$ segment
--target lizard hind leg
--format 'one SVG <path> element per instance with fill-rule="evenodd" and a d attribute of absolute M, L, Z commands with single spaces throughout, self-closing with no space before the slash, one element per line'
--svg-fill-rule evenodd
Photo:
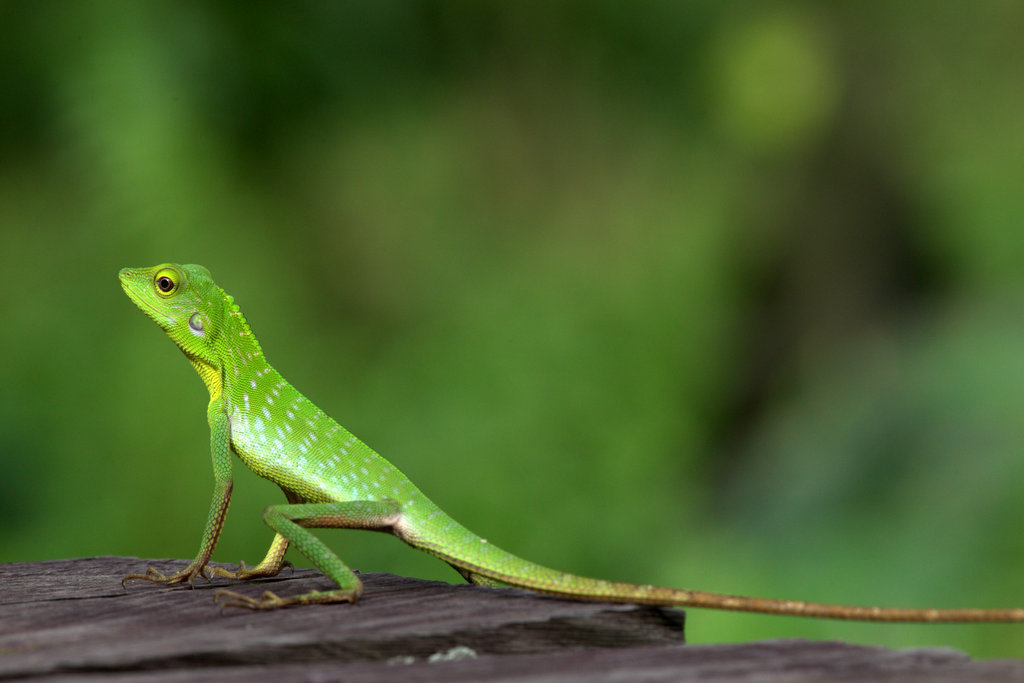
<path fill-rule="evenodd" d="M 362 593 L 362 583 L 351 569 L 332 551 L 308 529 L 313 528 L 336 528 L 365 529 L 385 531 L 390 530 L 401 516 L 400 506 L 392 501 L 348 501 L 324 503 L 301 503 L 269 506 L 264 513 L 264 521 L 276 531 L 284 548 L 291 544 L 337 585 L 337 589 L 326 591 L 313 591 L 304 594 L 282 597 L 267 591 L 258 599 L 225 589 L 216 590 L 215 599 L 223 608 L 234 607 L 263 610 L 272 609 L 293 605 L 355 602 Z M 278 545 L 277 536 L 270 552 Z"/>
<path fill-rule="evenodd" d="M 485 586 L 494 588 L 501 587 L 507 587 L 507 585 L 499 581 L 495 580 L 473 571 L 461 567 L 453 563 L 447 563 L 456 571 L 469 583 L 476 585 Z"/>

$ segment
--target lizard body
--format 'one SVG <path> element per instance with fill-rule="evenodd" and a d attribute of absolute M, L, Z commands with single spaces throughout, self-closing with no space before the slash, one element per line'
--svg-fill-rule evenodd
<path fill-rule="evenodd" d="M 134 303 L 166 332 L 187 357 L 209 390 L 208 417 L 215 486 L 199 552 L 186 569 L 167 576 L 153 569 L 126 576 L 122 583 L 135 579 L 170 584 L 193 581 L 197 574 L 244 579 L 278 574 L 291 544 L 338 585 L 334 590 L 282 597 L 266 591 L 258 600 L 223 588 L 215 596 L 222 606 L 271 609 L 288 605 L 356 601 L 362 591 L 359 579 L 309 528 L 358 528 L 392 533 L 412 546 L 446 561 L 473 584 L 513 586 L 572 598 L 722 609 L 816 617 L 878 621 L 1024 621 L 1024 609 L 915 609 L 848 606 L 738 596 L 588 578 L 547 568 L 508 553 L 465 528 L 432 503 L 405 475 L 304 397 L 267 362 L 260 346 L 234 299 L 215 284 L 208 270 L 200 266 L 167 264 L 146 268 L 124 268 L 120 273 L 121 286 Z M 241 564 L 238 570 L 206 569 L 220 533 L 232 492 L 232 452 L 255 473 L 281 487 L 288 503 L 266 507 L 263 518 L 276 534 L 264 559 L 252 569 Z"/>

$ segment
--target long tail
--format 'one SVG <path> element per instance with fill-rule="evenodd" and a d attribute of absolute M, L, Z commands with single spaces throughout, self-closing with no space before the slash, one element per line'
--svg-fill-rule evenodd
<path fill-rule="evenodd" d="M 515 556 L 489 543 L 447 517 L 444 533 L 412 534 L 407 542 L 444 560 L 458 569 L 470 580 L 488 579 L 502 584 L 565 597 L 590 600 L 716 609 L 818 618 L 883 622 L 949 623 L 954 622 L 1024 622 L 1024 608 L 986 609 L 971 608 L 955 609 L 902 608 L 842 605 L 751 597 L 600 580 L 557 571 Z"/>

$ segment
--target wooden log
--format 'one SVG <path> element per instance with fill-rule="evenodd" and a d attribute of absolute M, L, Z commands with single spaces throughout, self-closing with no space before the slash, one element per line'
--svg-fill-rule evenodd
<path fill-rule="evenodd" d="M 100 557 L 45 562 L 0 564 L 0 679 L 51 676 L 143 677 L 155 680 L 235 679 L 452 680 L 683 680 L 709 676 L 719 680 L 997 680 L 1024 679 L 1024 662 L 976 662 L 953 650 L 895 650 L 793 640 L 717 646 L 683 646 L 684 612 L 678 609 L 565 600 L 517 590 L 443 584 L 377 573 L 363 574 L 365 593 L 357 604 L 310 606 L 265 612 L 230 609 L 221 614 L 211 599 L 215 588 L 225 586 L 256 596 L 268 588 L 281 595 L 331 588 L 331 582 L 314 570 L 286 570 L 277 578 L 245 583 L 197 580 L 195 588 L 134 582 L 122 590 L 121 576 L 153 566 L 168 573 L 186 565 L 184 561 Z"/>

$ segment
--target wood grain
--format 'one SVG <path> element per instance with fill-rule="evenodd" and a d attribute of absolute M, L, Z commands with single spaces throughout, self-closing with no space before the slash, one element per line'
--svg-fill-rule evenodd
<path fill-rule="evenodd" d="M 976 662 L 953 650 L 891 650 L 795 640 L 698 647 L 684 645 L 684 612 L 677 609 L 564 600 L 521 591 L 431 582 L 379 573 L 362 574 L 366 592 L 356 605 L 307 606 L 265 613 L 233 610 L 221 614 L 212 601 L 214 588 L 231 585 L 254 596 L 269 588 L 282 595 L 330 587 L 331 583 L 315 570 L 285 570 L 279 578 L 240 585 L 228 580 L 198 581 L 194 589 L 135 582 L 122 590 L 121 576 L 151 565 L 165 572 L 185 566 L 185 561 L 101 557 L 0 565 L 0 679 L 87 676 L 157 680 L 250 680 L 257 677 L 279 680 L 549 680 L 553 681 L 714 680 L 762 681 L 887 680 L 1024 680 L 1024 661 Z"/>

